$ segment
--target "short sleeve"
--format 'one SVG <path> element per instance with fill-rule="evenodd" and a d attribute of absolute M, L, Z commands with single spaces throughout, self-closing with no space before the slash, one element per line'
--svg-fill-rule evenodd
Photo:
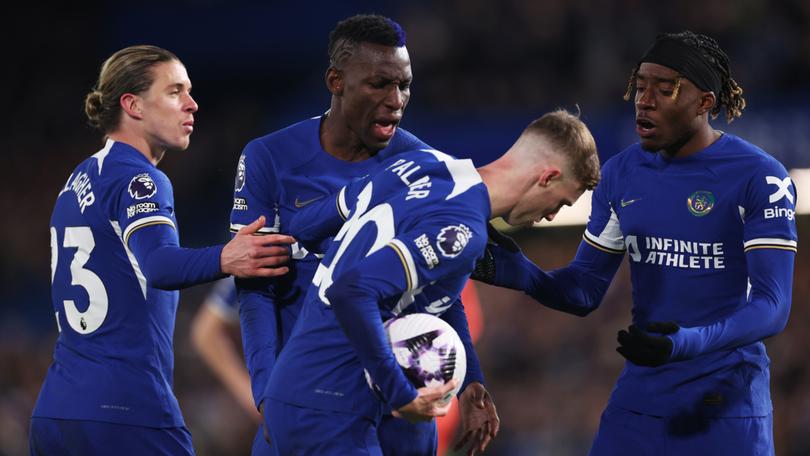
<path fill-rule="evenodd" d="M 234 195 L 230 221 L 231 232 L 235 232 L 244 226 L 250 224 L 263 214 L 267 220 L 265 226 L 258 231 L 262 233 L 275 233 L 279 232 L 278 202 L 280 193 L 279 187 L 280 183 L 272 159 L 271 152 L 258 139 L 248 143 L 240 157 L 237 166 L 234 188 Z"/>

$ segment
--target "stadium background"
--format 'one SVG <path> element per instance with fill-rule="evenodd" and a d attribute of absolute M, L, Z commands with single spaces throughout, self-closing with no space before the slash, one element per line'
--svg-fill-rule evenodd
<path fill-rule="evenodd" d="M 531 119 L 552 108 L 579 109 L 594 133 L 603 161 L 634 141 L 632 105 L 621 100 L 631 67 L 658 32 L 691 29 L 715 36 L 731 58 L 733 72 L 750 104 L 742 119 L 729 126 L 717 119 L 714 126 L 744 136 L 780 159 L 789 168 L 810 168 L 810 96 L 805 76 L 810 74 L 810 1 L 694 0 L 667 3 L 632 0 L 574 1 L 485 0 L 388 2 L 349 1 L 325 3 L 205 0 L 172 2 L 108 2 L 91 7 L 28 6 L 4 17 L 2 134 L 0 144 L 5 159 L 0 206 L 3 247 L 0 289 L 0 455 L 27 455 L 27 420 L 50 359 L 56 332 L 49 296 L 49 254 L 48 221 L 54 198 L 75 164 L 101 147 L 100 137 L 84 124 L 83 97 L 94 82 L 101 61 L 118 48 L 133 44 L 156 44 L 172 50 L 187 64 L 200 110 L 189 151 L 169 154 L 161 164 L 174 183 L 181 237 L 186 246 L 200 246 L 225 239 L 236 159 L 247 140 L 326 110 L 330 98 L 323 85 L 328 34 L 337 20 L 357 12 L 379 12 L 395 18 L 406 28 L 414 72 L 413 95 L 402 125 L 438 148 L 483 164 L 504 150 Z M 481 285 L 478 289 L 486 320 L 477 348 L 502 420 L 501 433 L 488 453 L 498 455 L 584 455 L 623 360 L 615 351 L 615 332 L 630 322 L 629 273 L 624 265 L 600 309 L 584 319 L 553 312 L 516 293 Z M 200 286 L 182 292 L 176 332 L 176 390 L 199 455 L 233 455 L 245 452 L 254 428 L 191 351 L 187 326 L 207 288 Z M 797 255 L 792 312 L 786 331 L 766 342 L 771 356 L 777 454 L 810 455 L 810 364 L 807 299 L 810 294 L 810 255 Z M 576 252 L 582 226 L 527 230 L 514 233 L 529 257 L 545 268 L 563 267 Z M 801 239 L 809 236 L 807 215 L 798 220 Z"/>

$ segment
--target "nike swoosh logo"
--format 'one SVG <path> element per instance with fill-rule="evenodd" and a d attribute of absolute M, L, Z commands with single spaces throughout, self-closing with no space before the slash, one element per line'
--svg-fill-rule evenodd
<path fill-rule="evenodd" d="M 308 200 L 302 201 L 298 201 L 300 200 L 296 197 L 294 204 L 296 208 L 301 208 L 313 202 L 322 198 L 322 196 L 320 196 Z"/>
<path fill-rule="evenodd" d="M 642 198 L 637 198 L 635 199 L 634 199 L 626 201 L 622 199 L 620 202 L 621 206 L 621 207 L 625 207 L 636 202 L 640 200 Z"/>

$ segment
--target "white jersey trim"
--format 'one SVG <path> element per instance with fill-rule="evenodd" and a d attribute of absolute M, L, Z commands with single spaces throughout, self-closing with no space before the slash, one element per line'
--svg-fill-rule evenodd
<path fill-rule="evenodd" d="M 133 232 L 141 228 L 148 226 L 160 224 L 167 224 L 176 229 L 174 222 L 169 218 L 165 216 L 152 216 L 148 217 L 145 217 L 134 222 L 127 226 L 123 233 L 123 240 L 126 246 L 128 243 L 129 239 Z"/>
<path fill-rule="evenodd" d="M 338 212 L 340 216 L 344 221 L 348 219 L 349 214 L 350 210 L 345 200 L 345 186 L 339 192 L 337 199 L 337 206 Z"/>
<path fill-rule="evenodd" d="M 138 264 L 137 260 L 125 241 L 119 224 L 117 221 L 110 220 L 112 227 L 119 239 L 122 243 L 134 273 L 137 279 L 143 295 L 144 299 L 147 299 L 147 281 Z"/>
<path fill-rule="evenodd" d="M 269 227 L 265 226 L 256 231 L 259 234 L 274 234 L 279 233 L 279 229 L 277 226 Z M 232 233 L 236 233 L 247 225 L 242 224 L 238 224 L 232 223 L 230 226 L 230 230 Z"/>
<path fill-rule="evenodd" d="M 404 243 L 397 239 L 392 239 L 388 244 L 394 249 L 402 261 L 405 271 L 407 283 L 408 281 L 407 291 L 413 290 L 419 288 L 418 276 L 415 264 L 410 252 Z"/>
<path fill-rule="evenodd" d="M 763 248 L 768 248 L 792 250 L 797 250 L 797 241 L 779 238 L 757 238 L 744 242 L 744 250 Z"/>
<path fill-rule="evenodd" d="M 449 155 L 434 149 L 421 149 L 421 151 L 434 155 L 437 159 L 445 164 L 454 182 L 454 187 L 451 193 L 444 199 L 448 200 L 460 195 L 468 190 L 472 187 L 482 182 L 481 176 L 477 171 L 471 159 L 457 159 Z"/>
<path fill-rule="evenodd" d="M 611 206 L 611 216 L 601 233 L 596 235 L 586 230 L 584 234 L 585 239 L 591 243 L 596 247 L 601 247 L 613 252 L 621 252 L 625 251 L 625 245 L 623 233 L 621 231 L 618 217 Z"/>
<path fill-rule="evenodd" d="M 101 175 L 104 160 L 109 153 L 111 149 L 115 142 L 109 138 L 106 140 L 105 147 L 92 156 L 97 159 L 98 167 L 98 174 Z"/>

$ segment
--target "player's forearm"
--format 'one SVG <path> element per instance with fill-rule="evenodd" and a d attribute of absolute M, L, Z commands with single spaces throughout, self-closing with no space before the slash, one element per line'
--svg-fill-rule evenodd
<path fill-rule="evenodd" d="M 362 273 L 359 268 L 353 268 L 340 276 L 326 292 L 326 296 L 330 303 L 337 319 L 352 346 L 357 353 L 362 366 L 367 370 L 374 384 L 378 386 L 385 399 L 393 409 L 397 409 L 409 403 L 417 396 L 417 392 L 407 379 L 395 359 L 382 324 L 378 303 L 382 297 L 390 295 L 388 289 L 391 285 L 385 279 L 377 280 L 374 274 Z M 392 249 L 384 248 L 362 262 L 370 263 L 368 271 L 391 271 L 390 267 L 383 267 L 387 260 L 389 265 L 399 261 Z"/>
<path fill-rule="evenodd" d="M 251 379 L 250 383 L 256 407 L 261 402 L 274 365 L 276 360 L 277 344 L 275 304 L 271 296 L 265 291 L 259 290 L 264 283 L 265 288 L 267 280 L 251 279 L 252 280 L 236 279 L 238 292 L 240 325 L 245 361 Z"/>
<path fill-rule="evenodd" d="M 794 252 L 763 249 L 749 252 L 747 256 L 751 287 L 747 303 L 728 317 L 710 325 L 681 329 L 670 337 L 673 341 L 672 360 L 690 359 L 701 354 L 745 346 L 781 332 L 787 323 L 791 303 Z"/>
<path fill-rule="evenodd" d="M 321 200 L 315 201 L 298 211 L 292 218 L 288 227 L 289 234 L 308 250 L 312 252 L 322 253 L 320 248 L 322 241 L 337 234 L 345 220 L 341 214 L 337 202 L 338 195 L 331 195 Z"/>
<path fill-rule="evenodd" d="M 451 307 L 440 317 L 444 320 L 456 331 L 465 348 L 467 364 L 467 370 L 464 381 L 457 395 L 461 395 L 467 387 L 472 383 L 477 382 L 481 384 L 485 384 L 484 377 L 477 354 L 474 348 L 470 333 L 466 314 L 463 305 L 460 301 L 450 306 Z"/>
<path fill-rule="evenodd" d="M 175 290 L 215 280 L 224 276 L 221 271 L 220 260 L 222 245 L 196 249 L 180 247 L 177 243 L 174 228 L 168 225 L 156 225 L 139 229 L 132 234 L 129 241 L 129 246 L 138 262 L 140 268 L 150 287 L 168 290 Z"/>
<path fill-rule="evenodd" d="M 599 251 L 583 242 L 580 246 L 574 261 L 567 267 L 547 272 L 535 267 L 531 272 L 531 283 L 524 291 L 538 302 L 550 308 L 580 316 L 586 316 L 600 305 L 603 298 L 613 277 L 621 262 L 622 256 Z"/>
<path fill-rule="evenodd" d="M 598 290 L 593 293 L 588 293 L 586 289 L 580 285 L 576 279 L 576 272 L 567 268 L 547 273 L 539 269 L 532 275 L 532 285 L 525 291 L 528 295 L 543 305 L 552 309 L 584 317 L 597 308 L 604 293 Z"/>

